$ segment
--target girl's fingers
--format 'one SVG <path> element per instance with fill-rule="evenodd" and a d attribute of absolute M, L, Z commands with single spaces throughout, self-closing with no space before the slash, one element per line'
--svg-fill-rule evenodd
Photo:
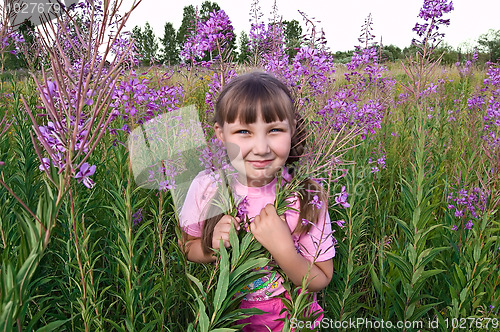
<path fill-rule="evenodd" d="M 259 224 L 261 220 L 261 216 L 260 215 L 256 215 L 258 216 L 255 216 L 254 221 L 249 225 L 257 225 Z"/>
<path fill-rule="evenodd" d="M 240 218 L 237 217 L 232 219 L 235 229 L 238 230 L 240 229 Z"/>
<path fill-rule="evenodd" d="M 228 233 L 220 233 L 220 236 L 214 235 L 213 239 L 213 243 L 212 243 L 214 248 L 218 248 L 221 240 L 222 238 L 223 243 L 226 248 L 230 246 L 229 238 Z"/>

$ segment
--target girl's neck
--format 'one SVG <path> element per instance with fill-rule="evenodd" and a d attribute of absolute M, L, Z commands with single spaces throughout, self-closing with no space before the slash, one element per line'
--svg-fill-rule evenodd
<path fill-rule="evenodd" d="M 272 182 L 273 182 L 276 177 L 274 176 L 269 178 L 257 179 L 248 179 L 245 177 L 238 174 L 237 177 L 237 181 L 238 179 L 239 183 L 247 187 L 263 187 Z"/>
<path fill-rule="evenodd" d="M 276 177 L 274 177 L 261 186 L 249 186 L 245 183 L 242 183 L 239 178 L 235 175 L 232 185 L 238 195 L 243 196 L 264 196 L 268 194 L 274 194 L 274 190 L 276 183 Z"/>

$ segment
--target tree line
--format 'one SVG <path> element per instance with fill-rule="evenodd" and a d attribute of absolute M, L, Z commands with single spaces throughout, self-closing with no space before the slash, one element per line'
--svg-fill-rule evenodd
<path fill-rule="evenodd" d="M 174 65 L 180 63 L 180 52 L 187 38 L 195 29 L 194 25 L 198 16 L 202 21 L 206 20 L 211 12 L 221 10 L 220 6 L 216 3 L 208 1 L 204 1 L 198 14 L 194 5 L 188 5 L 183 8 L 183 17 L 181 25 L 177 31 L 171 22 L 166 22 L 164 26 L 163 36 L 159 38 L 156 37 L 149 23 L 147 21 L 144 27 L 135 26 L 132 31 L 132 36 L 136 41 L 136 49 L 139 57 L 143 65 L 150 65 L 153 60 L 160 63 L 168 65 Z M 302 28 L 297 20 L 285 21 L 280 22 L 283 24 L 286 47 L 290 56 L 294 56 L 301 44 L 302 40 Z M 230 42 L 232 51 L 232 60 L 243 63 L 249 59 L 250 53 L 248 49 L 248 45 L 250 41 L 249 35 L 243 31 L 237 38 L 236 34 Z M 238 47 L 234 46 L 238 43 Z"/>
<path fill-rule="evenodd" d="M 146 66 L 156 63 L 167 65 L 175 65 L 181 62 L 180 53 L 186 40 L 195 30 L 196 20 L 206 20 L 211 12 L 221 10 L 217 3 L 206 0 L 199 9 L 192 5 L 184 6 L 182 23 L 177 31 L 171 21 L 164 24 L 163 36 L 158 38 L 147 21 L 143 27 L 136 26 L 131 30 L 131 35 L 135 40 L 136 53 L 141 65 Z M 492 29 L 478 37 L 475 47 L 479 53 L 479 63 L 500 61 L 500 31 Z M 303 30 L 298 20 L 283 20 L 282 24 L 284 38 L 288 55 L 292 58 L 304 42 Z M 234 35 L 230 43 L 232 61 L 246 63 L 251 56 L 249 48 L 250 38 L 247 32 L 242 31 L 239 36 Z M 392 62 L 405 59 L 406 56 L 416 52 L 415 46 L 411 45 L 402 49 L 394 45 L 380 45 L 375 45 L 378 49 L 380 62 Z M 472 57 L 471 46 L 467 50 L 455 49 L 448 45 L 442 43 L 434 54 L 443 54 L 442 63 L 449 65 L 468 60 Z M 2 56 L 2 63 L 5 70 L 26 68 L 26 60 L 20 55 L 13 52 L 5 52 Z M 355 50 L 332 52 L 333 57 L 337 63 L 349 63 Z M 25 39 L 28 43 L 31 37 L 27 33 L 35 27 L 28 21 L 25 21 L 18 29 L 25 35 Z"/>
<path fill-rule="evenodd" d="M 138 54 L 143 65 L 150 65 L 152 60 L 167 65 L 179 64 L 181 60 L 179 55 L 186 39 L 193 30 L 196 19 L 196 8 L 192 5 L 184 6 L 181 26 L 176 30 L 171 22 L 165 22 L 163 36 L 159 38 L 156 37 L 149 23 L 146 23 L 144 27 L 134 26 L 132 36 L 136 41 Z M 475 48 L 479 54 L 479 61 L 483 63 L 488 61 L 495 62 L 500 59 L 500 30 L 491 29 L 478 38 Z M 302 28 L 298 20 L 282 21 L 287 52 L 289 56 L 294 56 L 297 50 L 303 43 Z M 441 44 L 438 48 L 436 54 L 443 54 L 442 63 L 448 65 L 470 60 L 474 47 L 468 47 L 468 49 L 454 48 L 446 44 Z M 392 62 L 405 59 L 406 56 L 415 53 L 416 49 L 413 45 L 403 48 L 393 45 L 378 45 L 380 62 Z M 251 57 L 248 50 L 249 36 L 244 30 L 238 37 L 233 37 L 232 57 L 235 62 L 244 63 Z M 216 2 L 205 1 L 202 5 L 198 15 L 201 20 L 206 20 L 210 12 L 221 10 L 220 6 Z M 349 63 L 355 50 L 339 51 L 331 54 L 338 63 Z"/>

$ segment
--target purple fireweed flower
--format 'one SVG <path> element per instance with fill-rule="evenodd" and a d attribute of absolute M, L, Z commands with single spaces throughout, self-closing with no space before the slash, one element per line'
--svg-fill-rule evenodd
<path fill-rule="evenodd" d="M 182 48 L 180 55 L 184 60 L 195 63 L 208 52 L 214 51 L 219 48 L 222 53 L 228 45 L 230 41 L 234 38 L 233 27 L 229 18 L 223 10 L 211 12 L 206 21 L 200 23 L 199 13 L 196 13 L 194 32 L 188 37 Z"/>
<path fill-rule="evenodd" d="M 222 142 L 215 138 L 213 138 L 210 145 L 203 148 L 199 157 L 201 164 L 204 168 L 206 173 L 209 174 L 230 168 L 230 164 L 227 158 L 227 153 L 225 148 Z"/>
<path fill-rule="evenodd" d="M 39 167 L 40 171 L 44 171 L 47 170 L 47 172 L 50 168 L 50 159 L 48 158 L 42 158 L 42 163 Z"/>
<path fill-rule="evenodd" d="M 473 227 L 473 223 L 472 220 L 469 220 L 466 224 L 464 228 L 468 230 L 469 230 Z"/>
<path fill-rule="evenodd" d="M 468 190 L 466 188 L 462 188 L 455 193 L 451 192 L 448 196 L 448 208 L 451 212 L 451 210 L 456 209 L 454 213 L 455 217 L 462 217 L 467 218 L 470 216 L 475 219 L 481 219 L 482 214 L 485 210 L 486 204 L 489 194 L 489 192 L 476 187 L 473 188 Z"/>
<path fill-rule="evenodd" d="M 45 88 L 43 88 L 43 93 L 46 99 L 49 101 L 58 97 L 57 86 L 55 83 L 49 80 L 47 80 Z"/>
<path fill-rule="evenodd" d="M 171 189 L 175 189 L 175 182 L 174 180 L 168 181 L 170 180 L 165 180 L 161 182 L 160 183 L 159 190 L 162 191 L 170 190 Z"/>
<path fill-rule="evenodd" d="M 308 226 L 306 225 L 313 224 L 308 220 L 303 218 L 301 222 L 301 224 L 304 226 Z"/>
<path fill-rule="evenodd" d="M 450 12 L 454 9 L 452 1 L 448 2 L 448 0 L 424 0 L 424 4 L 420 10 L 418 17 L 422 19 L 426 23 L 417 23 L 413 29 L 421 39 L 419 40 L 413 40 L 413 43 L 417 45 L 423 45 L 429 43 L 432 45 L 440 40 L 445 35 L 438 32 L 441 26 L 447 26 L 451 23 L 449 19 L 442 19 L 443 15 Z"/>
<path fill-rule="evenodd" d="M 178 105 L 183 94 L 183 89 L 179 86 L 167 86 L 165 81 L 169 79 L 169 76 L 165 74 L 159 78 L 160 82 L 154 81 L 147 78 L 138 78 L 136 73 L 133 69 L 127 78 L 120 81 L 113 93 L 112 97 L 113 101 L 110 105 L 112 109 L 114 119 L 120 114 L 123 119 L 133 123 L 142 124 L 154 118 L 161 112 L 168 112 L 178 109 Z"/>
<path fill-rule="evenodd" d="M 88 163 L 83 163 L 80 168 L 78 173 L 75 176 L 75 180 L 76 178 L 79 182 L 83 182 L 83 183 L 87 188 L 91 189 L 96 184 L 89 177 L 93 175 L 95 173 L 96 167 L 95 165 L 90 166 Z"/>
<path fill-rule="evenodd" d="M 386 158 L 385 153 L 382 157 L 377 159 L 377 163 L 379 167 L 380 166 L 383 169 L 387 168 L 386 167 L 386 162 L 385 164 Z"/>
<path fill-rule="evenodd" d="M 454 231 L 457 231 L 458 229 L 457 225 L 454 224 L 452 227 L 453 232 Z"/>
<path fill-rule="evenodd" d="M 335 200 L 336 204 L 340 204 L 341 206 L 345 208 L 349 208 L 350 206 L 351 205 L 347 202 L 348 194 L 346 191 L 346 187 L 342 185 L 341 192 L 335 196 Z"/>
<path fill-rule="evenodd" d="M 345 221 L 343 220 L 338 220 L 334 222 L 341 228 L 344 228 L 345 227 L 344 223 L 345 225 Z"/>
<path fill-rule="evenodd" d="M 313 198 L 313 200 L 308 203 L 311 204 L 315 207 L 315 208 L 319 210 L 320 209 L 321 209 L 323 205 L 323 201 L 320 201 L 318 196 L 316 195 L 314 195 Z"/>
<path fill-rule="evenodd" d="M 353 94 L 353 91 L 343 90 L 334 93 L 333 97 L 327 101 L 326 105 L 316 113 L 329 119 L 333 118 L 335 121 L 328 120 L 338 132 L 347 124 L 349 127 L 360 128 L 361 130 L 360 138 L 365 139 L 367 134 L 370 133 L 374 134 L 376 128 L 380 128 L 383 115 L 384 106 L 377 101 L 370 100 L 360 107 L 358 104 L 358 96 Z"/>
<path fill-rule="evenodd" d="M 249 205 L 247 197 L 244 197 L 239 203 L 237 207 L 237 215 L 235 216 L 239 217 L 241 221 L 243 221 L 245 220 L 247 215 L 248 215 L 248 207 Z"/>
<path fill-rule="evenodd" d="M 139 208 L 132 216 L 134 225 L 139 225 L 137 224 L 141 223 L 143 215 L 142 214 L 143 209 L 141 208 Z"/>
<path fill-rule="evenodd" d="M 222 88 L 222 83 L 227 84 L 231 79 L 237 75 L 233 69 L 231 69 L 226 73 L 214 73 L 211 78 L 208 84 L 209 89 L 205 96 L 205 104 L 209 106 L 206 112 L 208 115 L 214 111 L 214 103 L 216 99 Z"/>

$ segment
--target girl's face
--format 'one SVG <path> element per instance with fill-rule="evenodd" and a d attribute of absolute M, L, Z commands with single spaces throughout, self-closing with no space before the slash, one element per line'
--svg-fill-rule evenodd
<path fill-rule="evenodd" d="M 231 163 L 238 173 L 238 179 L 241 183 L 250 187 L 259 187 L 267 184 L 271 182 L 277 173 L 284 165 L 289 155 L 291 146 L 291 140 L 293 132 L 288 120 L 266 123 L 260 115 L 255 123 L 247 124 L 241 123 L 238 119 L 233 123 L 224 123 L 222 128 L 217 122 L 214 127 L 217 138 L 223 142 L 226 148 Z"/>

